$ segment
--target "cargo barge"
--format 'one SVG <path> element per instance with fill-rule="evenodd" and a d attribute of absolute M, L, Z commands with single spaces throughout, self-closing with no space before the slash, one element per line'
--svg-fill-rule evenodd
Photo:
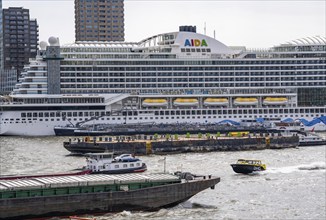
<path fill-rule="evenodd" d="M 278 149 L 299 147 L 299 135 L 293 134 L 286 136 L 271 134 L 258 134 L 254 135 L 247 132 L 235 132 L 228 136 L 213 136 L 208 134 L 195 137 L 181 137 L 177 135 L 167 135 L 162 138 L 158 138 L 154 136 L 136 136 L 98 137 L 90 137 L 70 139 L 63 143 L 64 148 L 74 154 L 97 153 L 108 151 L 118 154 L 131 153 L 139 155 L 158 154 L 197 152 L 227 151 L 246 150 Z"/>
<path fill-rule="evenodd" d="M 156 210 L 163 207 L 170 207 L 187 200 L 196 194 L 206 189 L 210 188 L 214 189 L 215 185 L 220 181 L 220 177 L 204 176 L 198 176 L 187 173 L 179 173 L 172 174 L 131 174 L 109 175 L 101 174 L 78 176 L 48 177 L 40 177 L 27 179 L 9 180 L 0 180 L 0 219 L 21 219 L 41 217 L 64 216 L 96 213 L 119 212 L 124 210 L 133 211 L 147 211 Z"/>
<path fill-rule="evenodd" d="M 170 124 L 141 123 L 140 123 L 135 124 L 97 124 L 86 126 L 75 126 L 75 127 L 71 125 L 63 127 L 58 126 L 54 127 L 54 131 L 56 136 L 100 136 L 109 135 L 113 136 L 122 135 L 136 135 L 141 134 L 145 135 L 164 134 L 172 133 L 175 134 L 180 134 L 180 135 L 188 133 L 192 134 L 196 134 L 200 132 L 211 133 L 215 133 L 220 132 L 221 134 L 225 134 L 231 132 L 236 132 L 246 130 L 252 133 L 271 132 L 278 133 L 282 132 L 279 130 L 265 127 L 261 124 L 257 124 L 256 126 L 242 126 L 238 123 L 234 125 L 230 124 L 192 124 L 188 123 Z"/>

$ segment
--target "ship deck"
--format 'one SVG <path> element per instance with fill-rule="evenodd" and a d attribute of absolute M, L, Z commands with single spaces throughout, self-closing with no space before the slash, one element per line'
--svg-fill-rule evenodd
<path fill-rule="evenodd" d="M 145 188 L 150 186 L 177 183 L 182 181 L 175 175 L 163 173 L 159 173 L 157 174 L 127 174 L 113 175 L 97 174 L 91 175 L 69 176 L 42 177 L 11 180 L 0 180 L 0 199 L 17 198 L 37 196 L 54 195 L 62 194 L 81 193 L 86 192 L 85 189 L 89 192 L 94 192 L 98 190 L 105 191 L 109 190 L 112 191 L 119 191 L 123 190 L 120 186 L 124 185 L 124 187 L 137 189 L 138 188 Z M 105 186 L 110 186 L 109 188 L 105 188 Z"/>

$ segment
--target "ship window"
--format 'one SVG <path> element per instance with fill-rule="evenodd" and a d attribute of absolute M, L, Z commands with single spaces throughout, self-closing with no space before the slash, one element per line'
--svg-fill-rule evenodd
<path fill-rule="evenodd" d="M 50 117 L 54 117 L 55 116 L 54 112 L 50 112 Z"/>
<path fill-rule="evenodd" d="M 72 113 L 70 112 L 68 112 L 67 115 L 68 117 L 72 117 Z"/>
<path fill-rule="evenodd" d="M 134 166 L 133 162 L 131 165 L 130 163 L 130 167 L 134 167 Z"/>
<path fill-rule="evenodd" d="M 27 117 L 32 117 L 32 114 L 31 113 L 27 113 Z"/>
<path fill-rule="evenodd" d="M 123 167 L 126 168 L 127 168 L 127 164 L 123 164 Z"/>
<path fill-rule="evenodd" d="M 21 117 L 26 117 L 26 113 L 21 113 Z"/>
<path fill-rule="evenodd" d="M 119 168 L 119 165 L 115 165 L 115 168 Z"/>
<path fill-rule="evenodd" d="M 33 113 L 33 117 L 37 117 L 37 113 Z"/>
<path fill-rule="evenodd" d="M 60 112 L 56 112 L 56 117 L 60 117 Z"/>

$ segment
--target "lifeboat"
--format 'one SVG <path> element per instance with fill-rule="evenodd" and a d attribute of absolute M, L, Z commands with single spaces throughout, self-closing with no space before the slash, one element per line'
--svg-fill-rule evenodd
<path fill-rule="evenodd" d="M 175 106 L 197 106 L 199 103 L 197 99 L 195 98 L 178 98 L 173 101 L 175 102 L 173 102 Z"/>
<path fill-rule="evenodd" d="M 145 107 L 151 107 L 158 106 L 162 107 L 163 106 L 167 106 L 168 104 L 168 103 L 166 99 L 145 99 L 142 104 Z"/>
<path fill-rule="evenodd" d="M 266 105 L 283 105 L 287 103 L 288 101 L 288 99 L 284 97 L 267 97 L 263 100 L 263 104 Z"/>
<path fill-rule="evenodd" d="M 234 104 L 237 105 L 257 105 L 258 103 L 258 99 L 256 98 L 237 98 L 234 100 Z"/>
<path fill-rule="evenodd" d="M 207 106 L 227 106 L 228 104 L 228 99 L 226 98 L 206 98 L 204 101 L 204 105 Z"/>

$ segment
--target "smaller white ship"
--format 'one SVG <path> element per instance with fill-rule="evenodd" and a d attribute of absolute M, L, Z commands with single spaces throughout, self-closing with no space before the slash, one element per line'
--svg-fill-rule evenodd
<path fill-rule="evenodd" d="M 326 145 L 326 139 L 317 134 L 313 132 L 306 132 L 299 134 L 299 146 L 315 146 Z"/>
<path fill-rule="evenodd" d="M 143 172 L 147 170 L 147 168 L 146 164 L 139 159 L 130 154 L 123 154 L 115 158 L 113 153 L 103 152 L 105 153 L 87 153 L 86 155 L 86 159 L 87 165 L 85 169 L 87 170 L 91 170 L 91 174 L 113 174 L 130 173 L 134 173 Z"/>

